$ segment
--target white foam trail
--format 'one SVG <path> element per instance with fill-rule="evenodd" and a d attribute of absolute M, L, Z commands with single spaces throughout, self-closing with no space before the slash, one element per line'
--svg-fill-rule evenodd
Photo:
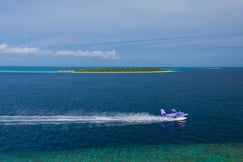
<path fill-rule="evenodd" d="M 41 124 L 59 124 L 78 123 L 101 124 L 125 124 L 123 125 L 130 124 L 145 124 L 156 123 L 166 121 L 174 121 L 173 119 L 163 118 L 161 116 L 157 116 L 143 113 L 137 113 L 133 114 L 123 114 L 103 115 L 92 115 L 72 116 L 0 116 L 0 125 L 7 125 L 28 124 L 34 125 Z"/>

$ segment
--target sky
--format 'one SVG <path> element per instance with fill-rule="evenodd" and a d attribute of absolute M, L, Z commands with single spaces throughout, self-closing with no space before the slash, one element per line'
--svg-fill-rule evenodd
<path fill-rule="evenodd" d="M 189 0 L 43 0 L 39 1 L 29 0 L 0 0 L 0 66 L 120 66 L 152 66 L 161 67 L 172 66 L 243 66 L 243 0 L 205 0 L 201 1 Z"/>

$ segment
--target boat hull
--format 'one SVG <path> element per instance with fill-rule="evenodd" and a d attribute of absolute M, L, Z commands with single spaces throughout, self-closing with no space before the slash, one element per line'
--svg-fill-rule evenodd
<path fill-rule="evenodd" d="M 187 117 L 175 117 L 177 118 L 169 117 L 161 117 L 161 120 L 164 121 L 182 121 L 187 119 Z"/>

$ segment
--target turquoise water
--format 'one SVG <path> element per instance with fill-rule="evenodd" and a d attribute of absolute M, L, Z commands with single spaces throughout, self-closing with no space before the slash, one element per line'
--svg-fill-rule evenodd
<path fill-rule="evenodd" d="M 56 73 L 56 71 L 37 71 L 31 70 L 33 71 L 25 70 L 18 70 L 20 71 L 16 70 L 0 70 L 0 73 Z"/>
<path fill-rule="evenodd" d="M 37 67 L 19 66 L 1 66 L 0 69 L 0 73 L 57 73 L 58 70 L 75 69 L 78 67 L 51 67 L 53 66 L 47 67 L 43 67 L 39 66 L 41 67 L 35 66 Z"/>
<path fill-rule="evenodd" d="M 116 74 L 86 74 L 54 73 L 61 69 L 70 69 L 74 67 L 0 67 L 0 71 L 9 71 L 0 73 L 0 161 L 25 161 L 29 160 L 36 161 L 242 161 L 243 119 L 243 68 L 234 68 L 211 69 L 205 68 L 177 68 L 178 73 Z M 177 108 L 189 114 L 188 120 L 181 122 L 158 121 L 160 108 L 165 108 L 167 112 L 172 108 Z"/>
<path fill-rule="evenodd" d="M 85 149 L 69 150 L 41 152 L 32 152 L 12 154 L 4 154 L 0 155 L 0 161 L 9 161 L 13 162 L 24 161 L 54 161 L 58 162 L 63 161 L 83 161 L 88 162 L 99 161 L 103 161 L 105 162 L 110 161 L 114 162 L 119 161 L 123 162 L 130 161 L 136 162 L 159 161 L 166 161 L 175 162 L 179 161 L 200 162 L 241 162 L 243 158 L 242 151 L 243 153 L 243 144 L 238 144 L 203 144 L 199 145 L 182 145 L 150 146 L 137 146 L 114 148 L 95 148 Z"/>

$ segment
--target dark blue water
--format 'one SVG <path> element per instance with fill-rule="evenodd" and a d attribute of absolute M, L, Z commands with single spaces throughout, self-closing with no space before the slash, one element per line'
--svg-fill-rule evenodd
<path fill-rule="evenodd" d="M 159 109 L 164 107 L 167 111 L 175 107 L 190 114 L 186 122 L 133 123 L 122 125 L 98 123 L 77 123 L 73 122 L 58 124 L 54 123 L 16 124 L 8 124 L 4 121 L 0 121 L 0 152 L 13 152 L 39 150 L 66 150 L 80 148 L 118 147 L 138 145 L 189 144 L 220 143 L 243 143 L 243 68 L 226 68 L 220 69 L 192 68 L 180 69 L 181 72 L 169 73 L 118 74 L 82 74 L 60 73 L 47 73 L 61 68 L 54 67 L 38 67 L 37 73 L 28 71 L 34 71 L 32 67 L 25 67 L 26 72 L 20 67 L 14 67 L 11 72 L 11 67 L 0 67 L 6 71 L 0 74 L 0 116 L 60 116 L 84 116 L 104 114 L 110 114 L 115 118 L 117 114 L 130 115 L 135 115 L 141 113 L 147 113 L 151 115 L 159 115 Z"/>

